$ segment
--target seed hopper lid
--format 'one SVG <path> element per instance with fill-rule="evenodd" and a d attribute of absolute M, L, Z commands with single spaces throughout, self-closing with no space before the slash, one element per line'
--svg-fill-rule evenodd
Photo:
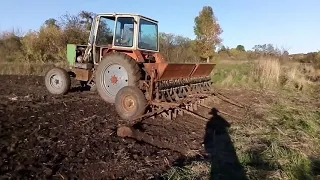
<path fill-rule="evenodd" d="M 153 69 L 156 69 L 158 74 L 157 75 L 157 80 L 161 81 L 164 80 L 170 80 L 181 79 L 185 78 L 198 77 L 200 78 L 209 76 L 216 64 L 212 63 L 195 64 L 179 63 L 144 63 L 146 70 L 149 74 L 152 74 Z"/>

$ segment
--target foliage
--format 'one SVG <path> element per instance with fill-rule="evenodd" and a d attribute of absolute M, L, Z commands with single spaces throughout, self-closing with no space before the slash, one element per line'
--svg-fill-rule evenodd
<path fill-rule="evenodd" d="M 185 37 L 172 34 L 162 33 L 160 33 L 160 50 L 165 59 L 171 62 L 197 62 L 199 57 L 195 54 L 194 49 L 194 45 L 195 47 L 194 41 L 190 40 L 190 39 Z"/>
<path fill-rule="evenodd" d="M 0 54 L 3 58 L 2 61 L 9 62 L 17 61 L 38 62 L 60 62 L 65 60 L 66 54 L 66 47 L 67 43 L 74 43 L 79 44 L 86 43 L 88 36 L 88 31 L 87 33 L 88 25 L 92 22 L 88 22 L 88 17 L 84 16 L 85 12 L 81 12 L 80 15 L 71 15 L 67 14 L 60 17 L 60 21 L 53 18 L 48 19 L 44 23 L 40 28 L 39 31 L 28 31 L 25 35 L 21 37 L 17 35 L 13 32 L 8 33 L 4 33 L 0 40 Z"/>
<path fill-rule="evenodd" d="M 301 179 L 310 180 L 319 178 L 319 155 L 320 140 L 319 142 L 320 125 L 319 121 L 320 115 L 320 109 L 313 103 L 317 103 L 317 96 L 311 96 L 304 93 L 288 92 L 280 90 L 275 92 L 263 90 L 235 89 L 234 88 L 229 90 L 223 89 L 224 91 L 231 92 L 228 96 L 229 97 L 243 103 L 248 107 L 242 121 L 234 121 L 231 118 L 232 124 L 228 132 L 232 140 L 232 144 L 235 148 L 235 152 L 239 161 L 246 171 L 246 175 L 247 179 L 286 179 L 299 180 Z M 211 173 L 202 173 L 208 171 L 211 166 L 215 164 L 213 160 L 216 156 L 212 156 L 208 163 L 202 159 L 198 159 L 194 160 L 194 157 L 188 157 L 193 161 L 181 167 L 173 167 L 165 174 L 166 179 L 212 179 Z M 229 69 L 235 69 L 239 70 L 238 77 L 243 74 L 248 75 L 244 70 L 248 64 L 231 64 Z M 221 164 L 226 163 L 235 163 L 224 155 L 225 158 L 221 160 Z M 226 173 L 235 173 L 237 168 L 230 168 Z M 266 61 L 275 64 L 275 59 L 267 59 Z M 215 101 L 212 105 L 220 107 Z M 222 114 L 228 121 L 230 117 Z M 199 169 L 199 163 L 202 171 L 194 171 Z M 225 67 L 228 64 L 218 64 Z M 227 148 L 222 148 L 224 152 Z M 224 175 L 225 173 L 215 175 Z"/>
<path fill-rule="evenodd" d="M 245 47 L 242 45 L 238 45 L 236 48 L 236 50 L 240 51 L 245 52 Z"/>
<path fill-rule="evenodd" d="M 85 25 L 85 29 L 88 30 L 92 29 L 91 28 L 91 25 L 93 21 L 95 16 L 96 16 L 96 14 L 92 12 L 82 11 L 79 13 L 79 17 L 80 16 L 82 20 L 81 19 L 80 23 Z"/>
<path fill-rule="evenodd" d="M 57 20 L 53 18 L 51 18 L 47 20 L 44 22 L 44 25 L 47 27 L 55 27 L 59 28 L 59 26 L 57 24 Z"/>
<path fill-rule="evenodd" d="M 312 64 L 315 68 L 320 69 L 320 51 L 318 52 L 310 52 L 306 54 L 295 54 L 290 56 L 290 58 L 294 61 L 300 62 L 303 63 Z"/>
<path fill-rule="evenodd" d="M 14 61 L 17 59 L 22 58 L 22 44 L 21 40 L 22 38 L 16 35 L 15 36 L 15 32 L 3 32 L 1 36 L 0 43 L 0 62 L 6 62 L 4 61 L 10 62 Z"/>
<path fill-rule="evenodd" d="M 195 19 L 195 23 L 194 30 L 196 37 L 196 52 L 198 53 L 201 58 L 207 59 L 207 62 L 213 57 L 216 46 L 220 44 L 222 40 L 219 36 L 223 31 L 217 21 L 217 19 L 214 14 L 213 9 L 209 6 L 205 6 L 199 14 Z"/>
<path fill-rule="evenodd" d="M 305 54 L 289 55 L 288 51 L 284 49 L 280 49 L 271 44 L 256 45 L 251 49 L 246 50 L 244 46 L 240 44 L 235 47 L 228 47 L 222 44 L 219 35 L 223 32 L 219 25 L 211 7 L 205 6 L 195 19 L 194 31 L 196 35 L 196 39 L 192 39 L 179 35 L 164 32 L 160 32 L 159 37 L 159 43 L 160 51 L 166 60 L 170 62 L 199 62 L 203 59 L 222 60 L 255 60 L 264 57 L 278 58 L 282 61 L 291 61 L 309 64 L 315 68 L 311 73 L 315 80 L 319 77 L 315 74 L 320 74 L 316 69 L 320 69 L 320 53 L 316 52 Z M 82 11 L 75 15 L 66 14 L 56 18 L 50 18 L 44 22 L 42 26 L 37 30 L 29 31 L 23 34 L 17 31 L 7 32 L 2 32 L 0 36 L 0 62 L 17 62 L 40 63 L 62 63 L 66 61 L 66 46 L 68 43 L 81 44 L 88 44 L 89 34 L 93 18 L 96 14 L 86 11 Z M 109 27 L 103 25 L 99 31 L 101 32 L 98 36 L 101 41 L 106 41 L 109 36 L 104 35 L 110 32 Z"/>
<path fill-rule="evenodd" d="M 304 66 L 298 63 L 283 63 L 280 58 L 262 57 L 257 60 L 249 61 L 233 61 L 230 63 L 223 61 L 217 64 L 215 73 L 212 77 L 213 81 L 216 86 L 231 87 L 238 86 L 236 87 L 247 88 L 276 90 L 283 89 L 290 91 L 313 92 L 318 85 L 317 81 L 319 81 L 320 75 L 320 71 L 316 70 L 311 66 L 304 65 Z"/>

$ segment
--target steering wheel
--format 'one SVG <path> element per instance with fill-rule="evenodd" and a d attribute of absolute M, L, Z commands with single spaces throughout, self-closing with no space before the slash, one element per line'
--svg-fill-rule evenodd
<path fill-rule="evenodd" d="M 120 42 L 123 41 L 123 38 L 119 37 L 121 38 L 117 38 L 116 41 L 116 43 L 120 45 L 121 45 L 125 44 Z"/>

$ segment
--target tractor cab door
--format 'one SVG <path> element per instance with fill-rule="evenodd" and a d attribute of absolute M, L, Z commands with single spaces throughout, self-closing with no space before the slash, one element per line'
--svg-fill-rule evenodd
<path fill-rule="evenodd" d="M 95 36 L 96 23 L 98 19 L 98 17 L 95 17 L 93 21 L 92 20 L 91 28 L 88 41 L 88 45 L 87 45 L 85 50 L 84 52 L 84 56 L 81 58 L 83 59 L 78 61 L 83 61 L 90 62 L 94 61 L 94 59 L 92 55 L 93 54 L 94 56 L 95 52 L 91 50 L 94 50 L 94 46 Z"/>
<path fill-rule="evenodd" d="M 96 32 L 96 25 L 97 25 L 99 20 L 99 16 L 98 16 L 94 18 L 92 22 L 91 27 L 89 38 L 89 41 L 88 41 L 90 45 L 93 45 L 95 40 L 96 35 L 95 30 Z"/>
<path fill-rule="evenodd" d="M 96 32 L 95 34 L 96 30 L 96 25 L 99 20 L 99 17 L 98 16 L 94 18 L 91 25 L 91 28 L 89 36 L 88 45 L 85 51 L 85 56 L 91 60 L 88 61 L 93 61 L 94 63 L 95 59 L 95 44 Z"/>
<path fill-rule="evenodd" d="M 97 63 L 101 60 L 102 54 L 101 50 L 105 48 L 108 48 L 112 46 L 114 34 L 115 21 L 115 17 L 113 16 L 98 16 L 94 30 L 92 30 L 92 33 L 95 34 L 93 42 L 94 51 L 93 55 L 95 63 Z"/>
<path fill-rule="evenodd" d="M 116 18 L 115 36 L 113 44 L 114 46 L 119 47 L 133 48 L 135 43 L 134 44 L 135 39 L 134 37 L 136 27 L 135 29 L 135 25 L 136 26 L 134 17 L 124 17 L 120 16 Z"/>

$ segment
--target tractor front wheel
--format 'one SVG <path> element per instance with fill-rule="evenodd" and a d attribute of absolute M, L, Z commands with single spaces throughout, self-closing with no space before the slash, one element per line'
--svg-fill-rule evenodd
<path fill-rule="evenodd" d="M 138 86 L 139 80 L 142 78 L 140 68 L 135 60 L 128 56 L 124 54 L 120 53 L 115 53 L 105 56 L 101 62 L 100 62 L 96 71 L 95 78 L 96 87 L 99 94 L 103 100 L 109 103 L 115 103 L 115 98 L 117 94 L 120 89 L 126 86 Z"/>
<path fill-rule="evenodd" d="M 143 93 L 138 87 L 134 86 L 127 86 L 120 89 L 120 90 L 117 94 L 115 100 L 115 107 L 118 114 L 123 120 L 130 120 L 139 116 L 143 115 L 146 109 L 147 101 Z"/>
<path fill-rule="evenodd" d="M 48 91 L 52 94 L 58 95 L 62 95 L 66 94 L 69 90 L 71 86 L 71 79 L 67 71 L 63 69 L 58 67 L 55 67 L 51 69 L 45 74 L 45 85 Z"/>

